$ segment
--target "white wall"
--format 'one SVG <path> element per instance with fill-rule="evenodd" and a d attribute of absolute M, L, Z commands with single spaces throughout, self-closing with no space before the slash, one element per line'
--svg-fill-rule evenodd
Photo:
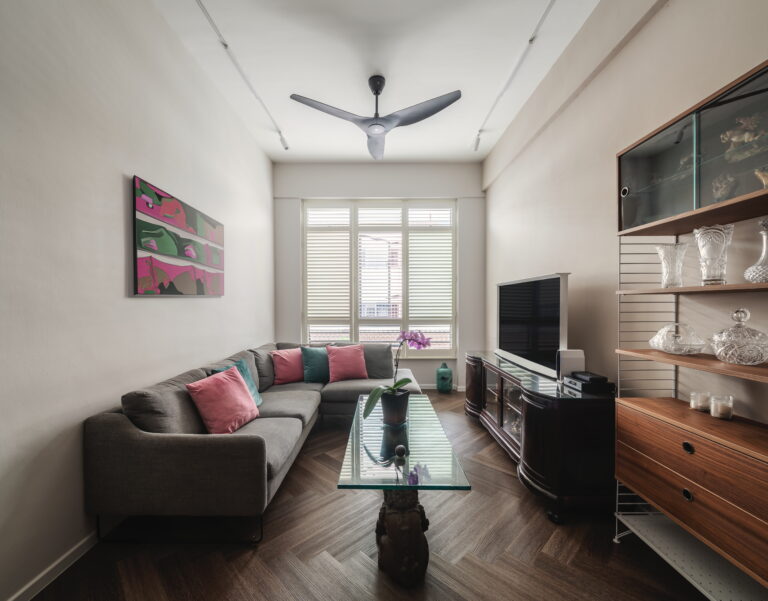
<path fill-rule="evenodd" d="M 67 2 L 7 0 L 0 5 L 0 362 L 3 366 L 0 406 L 3 428 L 0 445 L 0 599 L 27 598 L 91 543 L 95 523 L 83 513 L 81 438 L 82 423 L 85 417 L 118 405 L 122 393 L 273 338 L 273 262 L 271 166 L 223 98 L 214 89 L 148 0 L 71 0 Z M 131 174 L 136 173 L 225 223 L 226 293 L 222 298 L 132 298 Z"/>
<path fill-rule="evenodd" d="M 484 171 L 487 199 L 487 309 L 486 332 L 490 344 L 495 340 L 496 306 L 491 290 L 496 282 L 556 271 L 571 271 L 570 346 L 586 349 L 588 369 L 615 377 L 617 332 L 615 291 L 618 277 L 616 153 L 767 58 L 768 46 L 764 25 L 768 18 L 768 4 L 762 0 L 671 0 L 665 3 L 652 0 L 603 0 L 486 161 Z M 740 386 L 739 412 L 768 421 L 768 408 L 763 401 L 767 386 Z M 768 298 L 754 295 L 738 300 L 753 309 L 756 324 L 768 330 Z M 751 260 L 740 259 L 736 248 L 732 257 L 734 281 L 741 281 L 740 265 L 754 261 L 759 249 L 756 235 L 752 232 L 753 244 L 747 251 Z M 702 374 L 682 374 L 687 386 L 708 385 Z M 713 333 L 714 307 L 700 323 L 704 334 Z M 694 315 L 685 308 L 706 299 L 683 299 L 681 315 L 693 321 Z M 714 304 L 723 311 L 737 299 L 720 297 Z M 728 320 L 716 319 L 721 328 Z"/>
<path fill-rule="evenodd" d="M 468 350 L 485 348 L 484 323 L 485 300 L 483 290 L 485 263 L 485 204 L 480 184 L 481 172 L 479 163 L 345 163 L 282 163 L 274 165 L 276 284 L 276 337 L 284 341 L 298 341 L 301 335 L 301 198 L 457 198 L 457 267 L 458 275 L 457 308 L 458 360 L 446 361 L 454 370 L 454 383 L 464 386 L 464 353 Z M 436 370 L 441 360 L 407 360 L 402 364 L 412 370 L 422 387 L 434 387 Z"/>

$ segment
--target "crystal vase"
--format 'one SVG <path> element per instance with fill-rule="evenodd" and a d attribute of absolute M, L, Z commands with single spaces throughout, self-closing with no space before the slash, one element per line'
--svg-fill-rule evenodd
<path fill-rule="evenodd" d="M 727 250 L 732 238 L 734 224 L 717 225 L 695 229 L 694 233 L 700 254 L 700 261 L 703 285 L 721 285 L 726 283 L 726 272 Z"/>
<path fill-rule="evenodd" d="M 683 259 L 689 243 L 683 242 L 672 244 L 662 244 L 655 246 L 661 261 L 662 271 L 662 277 L 661 286 L 664 288 L 675 287 L 679 287 L 683 285 L 682 278 L 682 273 Z"/>
<path fill-rule="evenodd" d="M 755 264 L 746 269 L 744 276 L 746 280 L 752 283 L 768 283 L 768 218 L 764 218 L 760 222 L 761 229 L 760 234 L 762 238 L 762 252 L 760 257 Z"/>

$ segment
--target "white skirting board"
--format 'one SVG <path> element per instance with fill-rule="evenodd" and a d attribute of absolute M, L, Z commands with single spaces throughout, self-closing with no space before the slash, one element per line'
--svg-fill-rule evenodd
<path fill-rule="evenodd" d="M 97 536 L 95 531 L 89 534 L 54 561 L 46 569 L 31 580 L 7 601 L 29 601 L 53 581 L 68 568 L 73 564 L 97 543 Z"/>
<path fill-rule="evenodd" d="M 617 513 L 616 517 L 630 530 L 657 553 L 704 595 L 711 601 L 766 601 L 768 597 L 768 590 L 756 581 L 662 514 L 643 514 L 633 515 Z"/>
<path fill-rule="evenodd" d="M 423 391 L 431 391 L 436 390 L 437 386 L 436 383 L 431 383 L 423 384 L 419 383 L 420 387 Z M 458 392 L 465 392 L 466 389 L 465 386 L 454 386 L 453 391 Z"/>

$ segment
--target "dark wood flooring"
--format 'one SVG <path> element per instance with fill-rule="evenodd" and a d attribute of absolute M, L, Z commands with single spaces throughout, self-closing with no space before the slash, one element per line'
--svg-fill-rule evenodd
<path fill-rule="evenodd" d="M 381 491 L 342 491 L 335 489 L 348 431 L 340 425 L 317 428 L 311 435 L 265 516 L 265 539 L 256 546 L 221 543 L 100 543 L 36 597 L 38 601 L 68 600 L 171 601 L 321 600 L 326 601 L 396 600 L 627 601 L 701 601 L 704 597 L 633 535 L 625 537 L 619 545 L 612 543 L 614 523 L 611 515 L 580 517 L 558 527 L 546 518 L 542 503 L 516 480 L 515 465 L 477 422 L 463 414 L 463 393 L 443 395 L 428 391 L 472 485 L 471 492 L 433 491 L 419 494 L 431 523 L 427 534 L 431 555 L 425 584 L 419 589 L 404 592 L 377 570 L 374 526 L 381 501 Z"/>

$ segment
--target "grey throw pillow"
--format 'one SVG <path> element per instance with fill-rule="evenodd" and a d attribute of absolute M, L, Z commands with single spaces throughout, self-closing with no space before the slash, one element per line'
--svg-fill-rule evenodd
<path fill-rule="evenodd" d="M 258 376 L 258 391 L 262 392 L 274 385 L 275 376 L 274 367 L 270 351 L 277 350 L 277 346 L 273 343 L 269 343 L 249 351 L 254 355 L 256 369 Z"/>

